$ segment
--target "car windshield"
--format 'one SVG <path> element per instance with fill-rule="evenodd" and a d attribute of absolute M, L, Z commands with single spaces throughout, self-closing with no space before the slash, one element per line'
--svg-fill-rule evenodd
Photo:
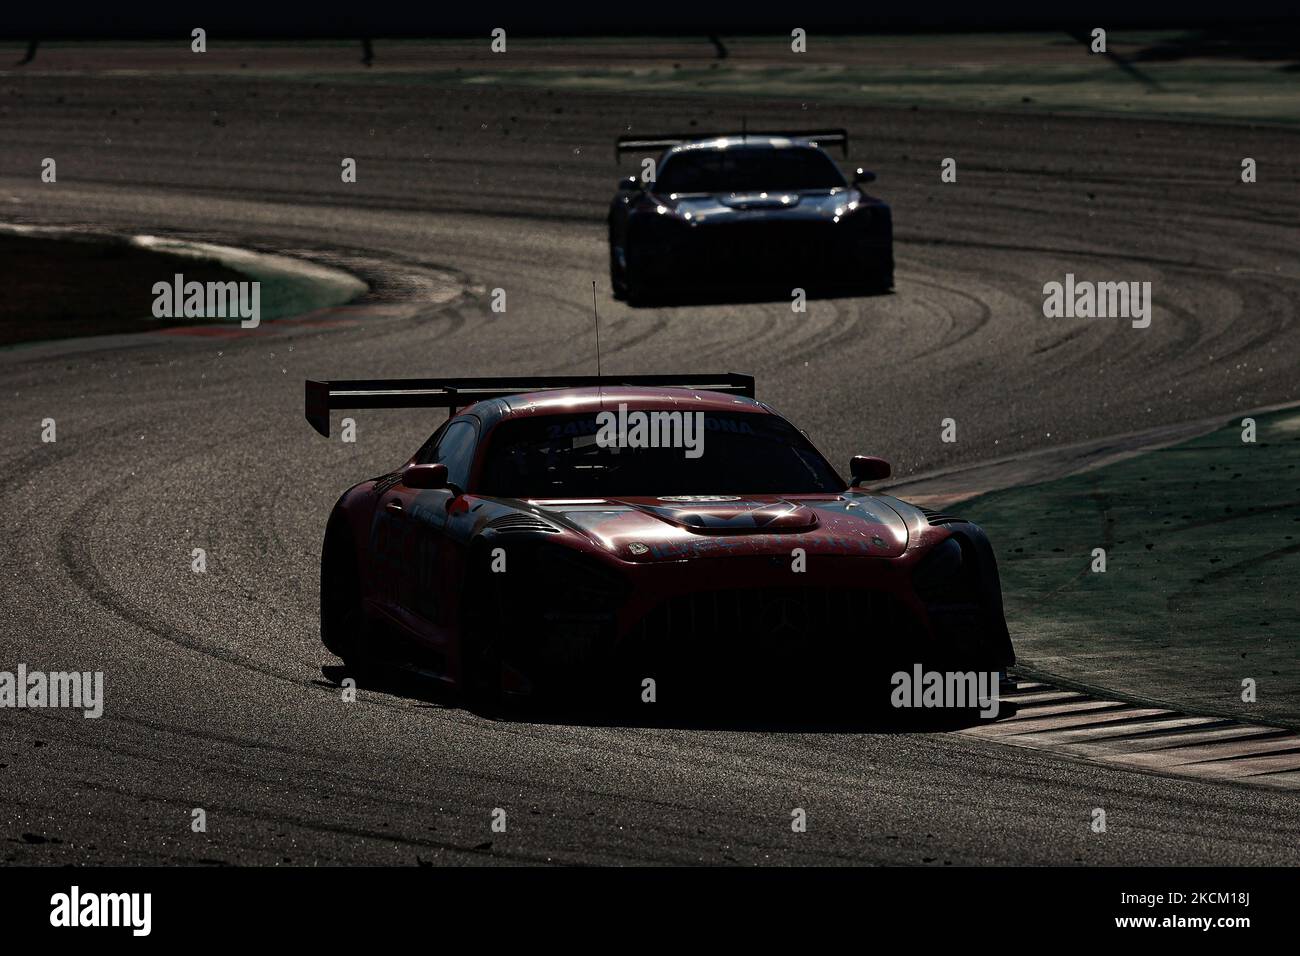
<path fill-rule="evenodd" d="M 616 428 L 604 420 L 598 423 L 596 413 L 522 418 L 503 422 L 491 433 L 480 494 L 514 498 L 578 497 L 655 497 L 668 495 L 837 493 L 846 489 L 843 481 L 800 432 L 775 414 L 682 412 L 678 410 L 647 413 L 642 420 L 636 410 L 628 411 L 620 447 Z M 650 441 L 651 434 L 661 439 L 660 445 L 676 440 L 678 447 L 634 447 Z M 688 423 L 687 416 L 703 416 Z"/>
<path fill-rule="evenodd" d="M 845 186 L 845 180 L 834 163 L 820 149 L 809 147 L 729 147 L 724 149 L 696 149 L 674 154 L 665 161 L 657 174 L 656 191 L 663 193 L 706 193 L 717 194 L 765 191 L 793 191 L 830 189 Z"/>

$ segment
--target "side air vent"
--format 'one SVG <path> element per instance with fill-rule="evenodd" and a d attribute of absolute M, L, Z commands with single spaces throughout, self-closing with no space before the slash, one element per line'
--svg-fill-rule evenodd
<path fill-rule="evenodd" d="M 932 526 L 936 526 L 951 523 L 964 522 L 966 519 L 925 508 L 920 508 L 927 520 Z"/>
<path fill-rule="evenodd" d="M 487 523 L 486 527 L 501 533 L 543 532 L 552 533 L 557 533 L 561 530 L 538 517 L 523 513 L 513 512 L 505 514 L 493 519 Z"/>

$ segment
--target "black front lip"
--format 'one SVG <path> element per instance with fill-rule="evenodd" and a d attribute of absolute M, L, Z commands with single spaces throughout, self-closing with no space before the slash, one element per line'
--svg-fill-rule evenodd
<path fill-rule="evenodd" d="M 871 259 L 887 255 L 892 245 L 888 235 L 876 236 L 851 226 L 822 222 L 782 223 L 762 222 L 757 229 L 748 222 L 688 227 L 642 248 L 645 263 L 680 277 L 696 276 L 702 278 L 760 274 L 771 279 L 840 273 L 851 279 L 859 270 L 872 265 Z"/>

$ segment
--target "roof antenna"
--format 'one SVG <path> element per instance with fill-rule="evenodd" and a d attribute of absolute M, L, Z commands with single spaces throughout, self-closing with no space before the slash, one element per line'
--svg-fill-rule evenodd
<path fill-rule="evenodd" d="M 603 408 L 603 385 L 601 381 L 601 360 L 599 336 L 599 319 L 597 306 L 596 285 L 595 279 L 592 283 L 593 307 L 593 314 L 595 327 L 598 389 L 598 394 L 600 398 L 601 407 Z"/>
<path fill-rule="evenodd" d="M 742 114 L 742 144 L 747 143 L 747 122 L 746 117 Z"/>

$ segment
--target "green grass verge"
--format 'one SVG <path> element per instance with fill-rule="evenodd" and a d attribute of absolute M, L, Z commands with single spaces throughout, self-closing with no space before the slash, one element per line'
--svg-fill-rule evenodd
<path fill-rule="evenodd" d="M 988 494 L 966 503 L 961 510 L 986 528 L 998 548 L 1008 620 L 1022 660 L 1046 671 L 1137 696 L 1162 699 L 1204 711 L 1300 725 L 1300 415 L 1300 409 L 1257 417 L 1257 443 L 1244 443 L 1238 422 L 1200 438 L 1061 480 Z M 1258 701 L 1241 700 L 1243 678 L 1256 681 Z M 1106 572 L 1092 571 L 1094 548 L 1106 549 Z"/>
<path fill-rule="evenodd" d="M 215 260 L 176 254 L 112 238 L 57 238 L 0 232 L 0 260 L 6 264 L 6 295 L 0 299 L 0 347 L 29 342 L 108 334 L 140 332 L 183 325 L 238 325 L 238 319 L 155 318 L 152 312 L 155 282 L 171 282 L 177 272 L 187 281 L 216 282 L 259 280 L 261 322 L 298 315 L 341 302 L 339 291 L 314 279 L 250 265 L 234 268 Z"/>

